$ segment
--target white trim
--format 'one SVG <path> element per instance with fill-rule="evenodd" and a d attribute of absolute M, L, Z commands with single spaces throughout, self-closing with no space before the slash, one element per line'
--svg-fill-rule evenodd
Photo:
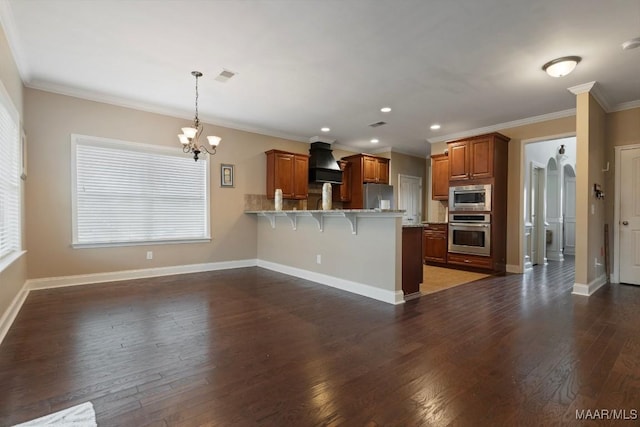
<path fill-rule="evenodd" d="M 489 133 L 531 124 L 558 119 L 577 115 L 576 114 L 576 108 L 556 112 L 522 119 L 521 119 L 466 131 L 451 134 L 429 139 L 426 141 L 432 144 L 435 143 L 474 136 L 482 134 Z"/>
<path fill-rule="evenodd" d="M 620 214 L 621 192 L 621 170 L 620 166 L 622 150 L 632 149 L 640 149 L 640 144 L 631 144 L 633 145 L 615 146 L 615 158 L 614 195 L 614 209 L 613 232 L 614 243 L 613 246 L 613 262 L 611 274 L 611 283 L 620 283 L 620 240 L 619 236 L 620 230 Z"/>
<path fill-rule="evenodd" d="M 193 121 L 193 111 L 189 112 L 175 108 L 164 107 L 143 102 L 128 99 L 108 94 L 76 88 L 72 88 L 55 83 L 38 81 L 25 82 L 26 87 L 80 99 L 98 102 L 121 107 L 188 120 Z M 199 117 L 201 123 L 209 125 L 219 126 L 231 129 L 295 141 L 308 143 L 310 138 L 266 129 L 250 125 L 227 120 L 220 119 L 201 113 Z"/>
<path fill-rule="evenodd" d="M 257 263 L 258 267 L 264 268 L 321 284 L 374 299 L 380 301 L 396 305 L 404 303 L 404 297 L 403 292 L 399 290 L 393 291 L 382 289 L 369 285 L 339 278 L 311 271 L 288 266 L 258 259 Z"/>
<path fill-rule="evenodd" d="M 164 267 L 134 270 L 129 270 L 79 275 L 55 277 L 27 280 L 27 290 L 33 290 L 50 289 L 54 288 L 81 285 L 127 280 L 154 277 L 221 270 L 237 268 L 252 267 L 257 265 L 257 259 L 245 259 L 247 260 L 228 261 Z"/>
<path fill-rule="evenodd" d="M 596 85 L 596 81 L 592 81 L 590 82 L 589 82 L 577 85 L 568 88 L 566 89 L 572 93 L 572 94 L 577 95 L 584 93 L 590 92 L 594 87 Z"/>
<path fill-rule="evenodd" d="M 519 274 L 523 274 L 523 270 L 521 266 L 519 265 L 515 265 L 507 264 L 506 267 L 506 272 L 509 273 Z"/>
<path fill-rule="evenodd" d="M 619 104 L 612 108 L 611 108 L 609 112 L 617 112 L 636 108 L 640 108 L 640 100 L 634 100 L 636 101 L 632 101 Z"/>
<path fill-rule="evenodd" d="M 595 81 L 590 82 L 578 85 L 568 88 L 569 91 L 575 95 L 578 95 L 584 93 L 590 93 L 603 109 L 607 113 L 611 112 L 611 107 L 601 90 L 599 84 Z"/>
<path fill-rule="evenodd" d="M 19 33 L 16 28 L 14 15 L 9 0 L 0 0 L 0 22 L 6 36 L 8 44 L 22 81 L 27 83 L 31 78 L 31 72 L 26 57 L 23 53 L 22 44 L 20 40 Z"/>
<path fill-rule="evenodd" d="M 28 251 L 22 250 L 19 251 L 15 251 L 0 260 L 0 273 L 1 273 L 17 260 L 23 256 Z"/>
<path fill-rule="evenodd" d="M 607 279 L 606 274 L 602 274 L 602 275 L 598 277 L 592 281 L 588 284 L 574 283 L 572 294 L 576 295 L 585 296 L 590 296 L 594 294 L 600 288 L 607 283 Z"/>
<path fill-rule="evenodd" d="M 0 345 L 2 342 L 16 318 L 28 295 L 29 291 L 25 282 L 6 310 L 5 311 L 0 318 Z"/>

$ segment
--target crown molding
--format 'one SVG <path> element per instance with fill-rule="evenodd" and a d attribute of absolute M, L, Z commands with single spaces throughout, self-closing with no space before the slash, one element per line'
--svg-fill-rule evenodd
<path fill-rule="evenodd" d="M 121 107 L 127 108 L 189 120 L 193 120 L 192 113 L 188 113 L 183 110 L 159 106 L 141 101 L 137 101 L 103 93 L 74 88 L 59 84 L 37 81 L 25 85 L 29 88 L 58 94 L 96 102 L 104 103 Z M 210 116 L 199 114 L 200 121 L 207 124 L 278 138 L 301 142 L 309 143 L 309 138 L 266 129 L 232 121 L 224 120 Z"/>
<path fill-rule="evenodd" d="M 590 82 L 568 88 L 568 90 L 576 96 L 583 93 L 590 93 L 603 109 L 605 113 L 609 113 L 613 111 L 611 106 L 602 92 L 601 86 L 595 81 Z"/>
<path fill-rule="evenodd" d="M 567 88 L 567 90 L 568 90 L 575 95 L 578 95 L 586 92 L 590 92 L 596 84 L 596 80 L 591 82 L 585 83 Z"/>
<path fill-rule="evenodd" d="M 19 36 L 15 24 L 13 12 L 10 4 L 8 0 L 0 0 L 0 24 L 6 36 L 9 47 L 21 78 L 23 82 L 29 82 L 31 79 L 31 71 L 28 65 L 25 55 L 23 55 L 23 51 Z"/>
<path fill-rule="evenodd" d="M 576 109 L 573 108 L 552 113 L 517 120 L 494 125 L 446 135 L 434 138 L 428 138 L 427 140 L 430 144 L 469 137 L 493 132 L 497 132 L 502 130 L 541 122 L 568 117 L 576 115 Z"/>
<path fill-rule="evenodd" d="M 623 103 L 621 103 L 612 108 L 610 112 L 617 112 L 636 108 L 640 108 L 640 100 L 634 100 L 636 101 L 631 101 Z"/>

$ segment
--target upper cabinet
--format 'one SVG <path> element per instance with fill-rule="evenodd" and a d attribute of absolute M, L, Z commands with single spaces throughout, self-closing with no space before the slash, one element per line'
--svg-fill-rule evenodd
<path fill-rule="evenodd" d="M 496 164 L 500 164 L 506 166 L 506 158 L 508 138 L 498 133 L 487 134 L 448 143 L 448 148 L 449 168 L 448 177 L 449 181 L 474 180 L 494 177 Z"/>
<path fill-rule="evenodd" d="M 286 152 L 278 150 L 271 150 L 266 152 L 267 158 L 267 187 L 266 192 L 268 198 L 274 198 L 275 189 L 282 189 L 284 199 L 306 199 L 308 196 L 308 171 L 309 155 Z"/>
<path fill-rule="evenodd" d="M 362 167 L 362 183 L 374 183 L 389 184 L 389 159 L 362 154 L 350 157 L 361 157 Z M 355 158 L 349 161 L 358 161 Z"/>
<path fill-rule="evenodd" d="M 439 154 L 431 156 L 431 163 L 432 171 L 431 169 L 432 189 L 432 200 L 448 200 L 449 186 L 449 158 L 447 154 Z"/>
<path fill-rule="evenodd" d="M 334 201 L 347 202 L 351 201 L 351 192 L 352 170 L 352 164 L 346 161 L 341 160 L 337 161 L 341 171 L 343 172 L 342 177 L 342 184 L 333 184 L 332 195 Z"/>
<path fill-rule="evenodd" d="M 358 154 L 342 158 L 342 161 L 349 162 L 350 171 L 347 173 L 351 182 L 349 200 L 344 200 L 343 207 L 351 209 L 362 209 L 364 205 L 364 200 L 363 196 L 364 190 L 364 184 L 369 183 L 389 184 L 389 159 L 366 154 Z M 343 180 L 345 179 L 343 174 Z"/>

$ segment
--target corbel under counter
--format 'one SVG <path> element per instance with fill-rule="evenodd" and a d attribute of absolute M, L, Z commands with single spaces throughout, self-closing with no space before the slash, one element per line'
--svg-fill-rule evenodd
<path fill-rule="evenodd" d="M 275 229 L 277 217 L 285 217 L 290 220 L 293 230 L 297 230 L 297 222 L 299 217 L 311 217 L 316 220 L 320 232 L 324 232 L 324 218 L 329 217 L 343 217 L 350 223 L 352 234 L 357 234 L 357 224 L 358 218 L 394 218 L 403 217 L 404 210 L 355 209 L 341 209 L 339 210 L 284 210 L 278 211 L 272 210 L 250 211 L 245 211 L 245 213 L 265 217 L 270 221 L 271 228 Z"/>

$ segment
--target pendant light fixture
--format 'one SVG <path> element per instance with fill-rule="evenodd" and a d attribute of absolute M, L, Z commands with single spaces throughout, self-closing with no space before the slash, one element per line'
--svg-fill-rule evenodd
<path fill-rule="evenodd" d="M 567 56 L 552 60 L 543 65 L 541 69 L 548 73 L 547 74 L 553 77 L 562 77 L 572 72 L 576 67 L 582 58 L 578 56 Z"/>
<path fill-rule="evenodd" d="M 183 152 L 188 153 L 193 153 L 195 162 L 202 151 L 212 155 L 216 154 L 216 148 L 221 141 L 221 138 L 217 136 L 206 136 L 209 144 L 209 150 L 206 146 L 199 143 L 199 137 L 202 133 L 203 127 L 198 118 L 198 79 L 204 75 L 198 71 L 192 71 L 191 74 L 196 78 L 195 91 L 195 115 L 194 122 L 192 127 L 184 127 L 181 129 L 183 133 L 178 135 L 179 140 L 183 147 Z"/>

